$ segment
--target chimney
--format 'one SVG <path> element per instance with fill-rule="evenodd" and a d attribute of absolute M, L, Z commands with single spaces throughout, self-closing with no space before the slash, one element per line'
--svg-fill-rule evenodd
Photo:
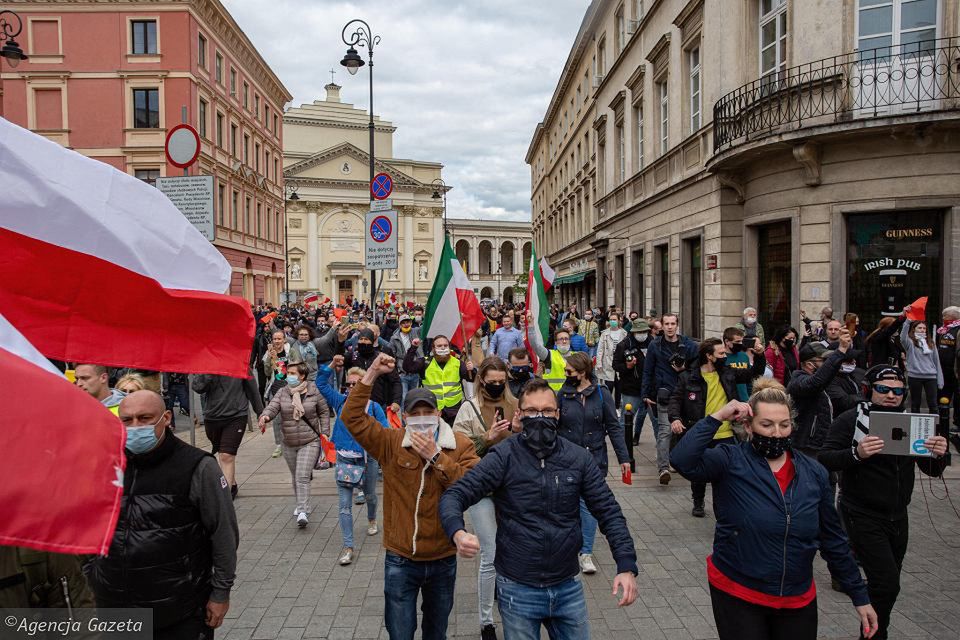
<path fill-rule="evenodd" d="M 335 102 L 339 103 L 341 101 L 340 96 L 340 92 L 341 86 L 332 82 L 324 86 L 326 93 L 326 102 Z"/>

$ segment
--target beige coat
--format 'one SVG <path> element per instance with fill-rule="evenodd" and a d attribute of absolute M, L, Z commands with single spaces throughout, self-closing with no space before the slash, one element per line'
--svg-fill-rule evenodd
<path fill-rule="evenodd" d="M 300 447 L 318 439 L 317 432 L 330 437 L 331 420 L 329 407 L 317 388 L 312 383 L 307 385 L 307 389 L 302 399 L 304 414 L 300 420 L 293 420 L 293 400 L 290 385 L 285 386 L 274 395 L 263 414 L 272 420 L 279 414 L 281 418 L 282 435 L 285 444 L 290 447 Z"/>
<path fill-rule="evenodd" d="M 512 432 L 508 430 L 501 433 L 495 441 L 489 443 L 484 436 L 494 423 L 494 416 L 496 408 L 501 408 L 505 419 L 512 419 L 517 408 L 517 401 L 513 398 L 508 399 L 504 396 L 495 401 L 484 398 L 482 390 L 469 402 L 464 400 L 453 422 L 453 428 L 455 432 L 463 433 L 474 442 L 478 455 L 482 457 L 489 448 L 510 436 Z"/>

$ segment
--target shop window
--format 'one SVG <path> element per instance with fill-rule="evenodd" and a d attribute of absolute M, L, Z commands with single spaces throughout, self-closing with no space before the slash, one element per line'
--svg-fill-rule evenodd
<path fill-rule="evenodd" d="M 883 316 L 898 316 L 904 306 L 923 296 L 927 296 L 928 321 L 939 321 L 943 275 L 942 253 L 943 249 L 942 215 L 937 212 L 913 212 L 855 214 L 848 217 L 847 270 L 847 303 L 845 309 L 858 314 L 864 327 L 874 327 Z"/>
<path fill-rule="evenodd" d="M 683 334 L 698 340 L 703 338 L 703 277 L 702 238 L 698 236 L 683 241 L 683 272 L 681 292 L 682 311 L 681 316 L 682 330 Z"/>
<path fill-rule="evenodd" d="M 758 298 L 756 302 L 758 313 L 758 322 L 765 328 L 767 336 L 772 336 L 777 329 L 791 322 L 792 280 L 792 234 L 791 221 L 786 220 L 762 226 L 757 228 L 758 254 Z M 748 300 L 747 304 L 754 304 Z"/>
<path fill-rule="evenodd" d="M 634 250 L 631 255 L 631 263 L 630 310 L 638 312 L 641 316 L 645 315 L 644 302 L 644 254 L 643 250 Z"/>
<path fill-rule="evenodd" d="M 670 273 L 669 250 L 668 245 L 664 244 L 654 248 L 654 302 L 657 315 L 662 315 L 671 311 L 670 304 Z"/>

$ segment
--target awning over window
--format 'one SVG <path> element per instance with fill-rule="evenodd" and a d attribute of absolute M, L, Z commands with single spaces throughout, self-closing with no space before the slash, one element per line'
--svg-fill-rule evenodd
<path fill-rule="evenodd" d="M 553 283 L 553 286 L 582 282 L 587 277 L 595 272 L 592 270 L 586 270 L 556 277 Z"/>

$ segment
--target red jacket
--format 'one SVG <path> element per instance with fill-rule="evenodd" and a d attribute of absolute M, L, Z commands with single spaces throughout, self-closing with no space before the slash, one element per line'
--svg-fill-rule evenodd
<path fill-rule="evenodd" d="M 768 347 L 765 352 L 766 361 L 773 371 L 774 377 L 778 382 L 785 385 L 786 362 L 779 350 L 775 351 L 772 347 Z M 795 359 L 799 364 L 799 352 L 795 345 L 792 349 Z"/>

